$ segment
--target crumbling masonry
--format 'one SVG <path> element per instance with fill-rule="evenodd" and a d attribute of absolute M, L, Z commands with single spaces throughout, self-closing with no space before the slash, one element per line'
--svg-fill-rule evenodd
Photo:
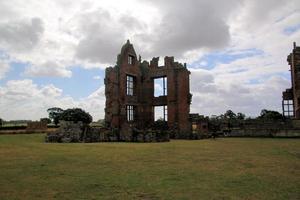
<path fill-rule="evenodd" d="M 289 54 L 287 58 L 288 63 L 290 66 L 292 87 L 283 92 L 282 98 L 282 102 L 283 116 L 288 117 L 296 119 L 300 119 L 300 47 L 295 45 L 297 44 L 294 41 L 294 47 L 292 51 L 293 52 Z"/>
<path fill-rule="evenodd" d="M 190 93 L 189 78 L 190 72 L 185 65 L 174 61 L 174 57 L 164 57 L 164 66 L 158 66 L 159 58 L 154 58 L 149 62 L 145 61 L 141 61 L 141 57 L 138 58 L 132 44 L 128 41 L 122 47 L 121 52 L 118 56 L 116 66 L 107 68 L 105 78 L 105 94 L 106 98 L 105 119 L 106 124 L 114 131 L 118 132 L 121 140 L 129 140 L 130 129 L 135 128 L 141 130 L 145 129 L 153 124 L 155 117 L 155 107 L 160 105 L 163 109 L 163 119 L 167 122 L 169 129 L 175 132 L 183 138 L 191 133 L 191 123 L 189 119 L 189 114 L 192 95 Z M 163 91 L 162 95 L 156 97 L 154 94 L 155 90 L 155 80 L 160 77 L 163 83 L 161 87 Z"/>

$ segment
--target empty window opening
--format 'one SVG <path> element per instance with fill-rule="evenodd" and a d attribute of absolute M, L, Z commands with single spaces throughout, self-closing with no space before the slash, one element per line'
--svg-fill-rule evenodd
<path fill-rule="evenodd" d="M 134 76 L 127 75 L 126 78 L 126 94 L 130 96 L 133 96 L 134 94 L 134 78 L 135 80 Z"/>
<path fill-rule="evenodd" d="M 195 122 L 193 122 L 192 125 L 192 131 L 193 133 L 197 133 L 198 129 L 197 123 Z"/>
<path fill-rule="evenodd" d="M 129 55 L 128 58 L 128 64 L 133 65 L 134 65 L 135 57 L 131 55 Z"/>
<path fill-rule="evenodd" d="M 166 96 L 167 94 L 167 77 L 162 77 L 160 78 L 155 78 L 154 81 L 154 96 L 157 97 L 162 96 Z"/>
<path fill-rule="evenodd" d="M 132 105 L 127 105 L 126 108 L 127 117 L 127 121 L 134 121 L 134 106 Z"/>
<path fill-rule="evenodd" d="M 291 118 L 289 117 L 294 117 L 294 111 L 293 100 L 283 100 L 282 105 L 283 103 L 282 107 L 283 105 L 283 115 L 286 117 Z"/>
<path fill-rule="evenodd" d="M 168 115 L 167 106 L 155 106 L 154 109 L 154 116 L 155 120 L 154 118 L 155 121 L 159 120 L 168 121 Z"/>
<path fill-rule="evenodd" d="M 164 65 L 164 58 L 163 60 L 160 56 L 158 62 L 158 67 L 163 67 Z"/>

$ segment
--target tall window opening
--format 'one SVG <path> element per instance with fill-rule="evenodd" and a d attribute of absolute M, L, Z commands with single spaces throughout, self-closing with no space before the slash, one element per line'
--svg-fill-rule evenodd
<path fill-rule="evenodd" d="M 134 106 L 132 105 L 127 105 L 126 108 L 127 117 L 127 121 L 134 121 Z"/>
<path fill-rule="evenodd" d="M 286 117 L 290 117 L 288 118 L 293 117 L 294 117 L 294 113 L 293 100 L 283 100 L 282 105 L 283 103 L 282 107 L 283 105 L 283 115 Z"/>
<path fill-rule="evenodd" d="M 126 94 L 130 96 L 133 96 L 134 94 L 134 78 L 135 80 L 134 76 L 127 75 L 126 78 Z"/>
<path fill-rule="evenodd" d="M 133 65 L 134 65 L 135 59 L 135 57 L 131 55 L 129 55 L 128 58 L 128 64 Z"/>
<path fill-rule="evenodd" d="M 160 78 L 155 78 L 154 81 L 154 96 L 157 97 L 162 96 L 166 96 L 167 94 L 167 77 L 162 77 Z"/>
<path fill-rule="evenodd" d="M 154 116 L 155 120 L 154 118 L 155 121 L 159 120 L 168 121 L 168 113 L 167 106 L 155 106 L 154 109 Z"/>
<path fill-rule="evenodd" d="M 164 64 L 164 59 L 161 57 L 159 57 L 158 63 L 158 67 L 163 67 L 165 63 Z"/>
<path fill-rule="evenodd" d="M 197 128 L 198 130 L 197 123 L 197 122 L 192 122 L 192 133 L 197 133 Z"/>

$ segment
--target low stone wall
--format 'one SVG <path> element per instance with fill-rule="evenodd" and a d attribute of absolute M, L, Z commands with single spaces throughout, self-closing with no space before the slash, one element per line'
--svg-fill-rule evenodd
<path fill-rule="evenodd" d="M 40 133 L 42 134 L 47 133 L 45 134 L 55 132 L 57 128 L 49 128 L 46 130 L 29 130 L 25 129 L 21 130 L 0 130 L 0 135 L 5 135 L 20 134 L 35 134 Z"/>
<path fill-rule="evenodd" d="M 148 130 L 144 130 L 140 131 L 136 130 L 133 131 L 133 134 L 131 138 L 131 141 L 136 142 L 165 142 L 170 140 L 170 135 L 168 131 L 153 130 L 149 129 Z"/>
<path fill-rule="evenodd" d="M 180 139 L 197 140 L 207 138 L 208 138 L 209 133 L 208 135 L 208 133 L 198 132 L 185 133 L 181 133 L 177 131 L 169 131 L 170 135 L 170 138 L 173 139 Z"/>
<path fill-rule="evenodd" d="M 47 122 L 28 122 L 27 125 L 27 131 L 34 131 L 38 130 L 39 131 L 43 131 L 47 130 Z"/>
<path fill-rule="evenodd" d="M 300 137 L 300 129 L 232 129 L 232 130 L 226 133 L 225 132 L 225 136 L 236 137 Z"/>
<path fill-rule="evenodd" d="M 234 123 L 231 122 L 229 127 L 229 123 L 225 123 L 221 125 L 221 129 L 218 134 L 224 134 L 224 136 L 235 137 L 300 137 L 300 120 L 287 120 L 289 119 L 283 120 L 264 120 L 250 119 L 252 120 L 247 120 Z"/>
<path fill-rule="evenodd" d="M 87 126 L 80 122 L 77 123 L 64 121 L 60 123 L 60 127 L 56 131 L 51 133 L 47 133 L 45 141 L 50 143 L 53 142 L 69 143 L 84 142 L 117 142 L 121 141 L 130 142 L 164 142 L 169 141 L 169 133 L 162 131 L 156 131 L 150 130 L 142 131 L 134 129 L 131 129 L 126 136 L 120 137 L 120 134 L 118 130 L 108 130 L 103 128 L 91 127 Z"/>

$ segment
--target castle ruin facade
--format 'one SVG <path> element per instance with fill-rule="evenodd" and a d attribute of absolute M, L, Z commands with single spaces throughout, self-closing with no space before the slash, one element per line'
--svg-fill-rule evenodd
<path fill-rule="evenodd" d="M 291 85 L 292 87 L 285 90 L 282 95 L 282 104 L 283 114 L 284 116 L 289 118 L 300 119 L 300 47 L 295 45 L 297 44 L 294 41 L 294 46 L 292 52 L 288 55 L 287 60 L 288 64 L 290 65 L 291 77 Z"/>
<path fill-rule="evenodd" d="M 160 112 L 161 119 L 167 122 L 169 128 L 183 137 L 189 134 L 192 126 L 189 117 L 190 107 L 192 96 L 190 93 L 190 71 L 186 68 L 186 64 L 182 64 L 174 61 L 174 57 L 164 57 L 164 66 L 159 66 L 159 57 L 153 58 L 150 62 L 146 61 L 142 61 L 140 56 L 138 57 L 131 42 L 127 41 L 121 49 L 121 53 L 118 56 L 116 65 L 113 67 L 107 67 L 105 74 L 105 94 L 106 98 L 105 121 L 108 127 L 118 132 L 120 136 L 120 140 L 129 140 L 130 129 L 134 128 L 141 129 L 145 129 L 151 126 L 156 119 L 157 112 Z M 159 80 L 161 84 L 159 86 L 155 83 Z M 157 88 L 159 88 L 160 95 L 157 95 Z"/>

